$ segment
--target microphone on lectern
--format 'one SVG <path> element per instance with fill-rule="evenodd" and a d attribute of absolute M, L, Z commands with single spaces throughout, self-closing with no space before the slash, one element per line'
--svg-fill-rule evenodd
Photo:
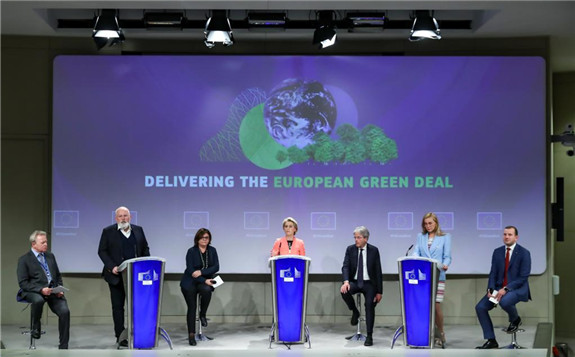
<path fill-rule="evenodd" d="M 413 247 L 415 245 L 412 244 L 408 249 L 406 252 L 405 256 L 409 256 L 408 255 L 410 251 Z"/>

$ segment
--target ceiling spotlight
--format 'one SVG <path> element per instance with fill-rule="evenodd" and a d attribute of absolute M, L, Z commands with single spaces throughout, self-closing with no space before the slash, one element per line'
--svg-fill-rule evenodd
<path fill-rule="evenodd" d="M 313 42 L 314 45 L 319 44 L 319 48 L 325 48 L 331 46 L 335 44 L 337 34 L 334 27 L 333 23 L 333 19 L 334 11 L 317 11 L 317 21 L 318 25 L 314 33 Z"/>
<path fill-rule="evenodd" d="M 123 42 L 125 39 L 123 32 L 119 25 L 117 13 L 118 14 L 117 10 L 109 9 L 103 9 L 100 15 L 96 18 L 92 36 L 98 49 L 103 48 L 108 42 L 110 46 Z"/>
<path fill-rule="evenodd" d="M 409 39 L 411 41 L 418 41 L 424 39 L 441 39 L 440 29 L 436 20 L 433 16 L 433 12 L 426 10 L 416 10 L 415 13 L 415 17 Z"/>
<path fill-rule="evenodd" d="M 205 37 L 204 44 L 209 48 L 213 48 L 217 43 L 221 43 L 225 46 L 229 46 L 233 45 L 234 41 L 230 22 L 228 18 L 225 10 L 212 10 L 212 16 L 207 20 L 204 31 Z"/>

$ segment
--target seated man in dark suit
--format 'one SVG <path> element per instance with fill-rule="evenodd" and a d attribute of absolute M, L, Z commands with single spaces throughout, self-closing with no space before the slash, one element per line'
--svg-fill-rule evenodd
<path fill-rule="evenodd" d="M 32 337 L 38 340 L 41 336 L 41 325 L 40 321 L 43 309 L 44 303 L 48 303 L 49 308 L 58 316 L 59 338 L 59 349 L 68 349 L 70 322 L 70 312 L 63 292 L 53 293 L 53 288 L 62 284 L 62 278 L 54 255 L 47 251 L 48 245 L 46 232 L 37 230 L 30 235 L 31 250 L 19 258 L 17 272 L 18 280 L 21 291 L 21 297 L 31 303 L 32 325 Z"/>
<path fill-rule="evenodd" d="M 495 337 L 493 325 L 488 312 L 497 305 L 489 300 L 497 292 L 494 298 L 498 301 L 498 305 L 508 314 L 509 325 L 506 332 L 511 333 L 516 332 L 521 322 L 515 305 L 520 301 L 527 301 L 531 299 L 528 278 L 530 274 L 531 266 L 530 252 L 525 248 L 517 244 L 518 236 L 517 228 L 513 226 L 506 226 L 503 233 L 503 241 L 504 245 L 494 250 L 492 257 L 491 270 L 489 276 L 487 294 L 476 304 L 476 313 L 483 331 L 484 337 L 487 341 L 477 349 L 484 349 L 499 348 Z"/>
<path fill-rule="evenodd" d="M 354 231 L 355 244 L 348 246 L 346 251 L 342 269 L 343 284 L 340 289 L 341 294 L 344 301 L 352 312 L 351 325 L 357 325 L 360 314 L 356 306 L 352 295 L 359 292 L 363 293 L 365 300 L 366 322 L 367 335 L 364 346 L 373 346 L 373 340 L 372 336 L 375 317 L 375 305 L 380 302 L 382 297 L 382 271 L 379 251 L 377 247 L 367 243 L 369 236 L 369 232 L 365 226 L 359 226 Z"/>

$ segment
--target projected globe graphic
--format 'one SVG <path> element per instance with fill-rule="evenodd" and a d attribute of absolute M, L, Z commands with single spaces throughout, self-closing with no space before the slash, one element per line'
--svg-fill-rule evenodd
<path fill-rule="evenodd" d="M 283 81 L 273 89 L 265 103 L 263 116 L 265 124 L 270 135 L 279 143 L 287 148 L 294 146 L 301 148 L 313 143 L 313 136 L 322 131 L 329 135 L 334 128 L 337 117 L 336 103 L 331 93 L 319 81 L 308 81 L 290 78 Z"/>

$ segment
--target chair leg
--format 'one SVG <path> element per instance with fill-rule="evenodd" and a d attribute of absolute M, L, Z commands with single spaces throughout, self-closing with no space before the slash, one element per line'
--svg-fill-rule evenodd
<path fill-rule="evenodd" d="M 27 305 L 20 311 L 24 311 L 28 308 L 30 308 L 30 324 L 28 329 L 21 332 L 21 334 L 30 336 L 29 349 L 34 350 L 36 349 L 35 343 L 35 339 L 33 337 L 33 319 L 32 312 L 31 303 L 19 297 L 20 295 L 20 291 L 17 296 L 17 301 L 21 303 L 25 303 Z M 40 335 L 41 335 L 45 332 L 40 331 Z"/>
<path fill-rule="evenodd" d="M 512 335 L 512 340 L 509 348 L 516 349 L 522 349 L 525 347 L 523 347 L 518 344 L 516 334 L 518 332 L 514 332 Z"/>
<path fill-rule="evenodd" d="M 213 338 L 203 334 L 202 329 L 202 325 L 200 319 L 200 301 L 201 297 L 198 293 L 197 300 L 197 318 L 196 316 L 197 330 L 198 332 L 195 337 L 197 341 L 204 341 L 213 340 Z"/>
<path fill-rule="evenodd" d="M 35 350 L 36 348 L 35 344 L 35 340 L 33 337 L 33 321 L 32 310 L 31 308 L 30 315 L 30 330 L 29 328 L 30 334 L 30 342 L 29 349 L 31 349 Z M 41 335 L 41 330 L 40 333 Z"/>
<path fill-rule="evenodd" d="M 365 341 L 366 337 L 365 335 L 361 333 L 361 322 L 366 320 L 365 319 L 360 312 L 362 312 L 361 303 L 361 298 L 362 294 L 358 293 L 357 295 L 356 293 L 357 308 L 360 314 L 359 318 L 358 319 L 357 330 L 355 334 L 350 336 L 346 337 L 347 340 L 356 341 Z"/>
<path fill-rule="evenodd" d="M 22 331 L 21 332 L 22 335 L 29 335 L 30 337 L 29 345 L 29 349 L 36 349 L 35 343 L 35 339 L 32 336 L 32 330 L 31 326 Z"/>
<path fill-rule="evenodd" d="M 517 341 L 517 335 L 516 337 L 517 332 L 523 332 L 526 330 L 522 329 L 518 329 L 518 330 L 512 333 L 511 334 L 511 343 L 508 345 L 504 347 L 501 348 L 504 349 L 524 349 L 525 347 L 520 346 Z"/>

